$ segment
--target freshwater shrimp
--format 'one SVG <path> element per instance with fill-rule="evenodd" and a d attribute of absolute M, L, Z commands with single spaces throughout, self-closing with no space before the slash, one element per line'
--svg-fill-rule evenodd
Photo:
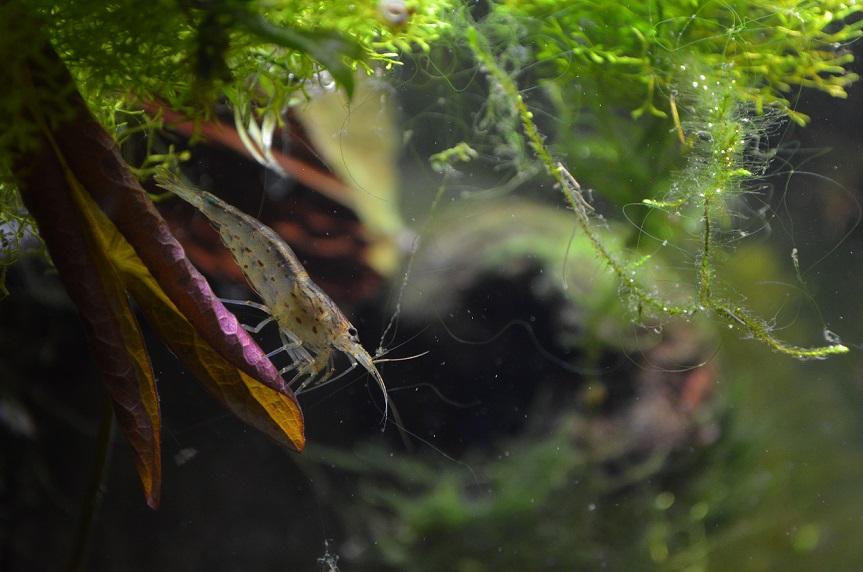
<path fill-rule="evenodd" d="M 163 170 L 155 176 L 159 186 L 172 192 L 195 207 L 213 223 L 252 287 L 264 304 L 248 301 L 226 300 L 222 302 L 245 305 L 266 312 L 269 316 L 254 327 L 243 327 L 255 334 L 272 321 L 277 324 L 282 345 L 266 355 L 270 357 L 284 351 L 291 357 L 292 363 L 278 372 L 283 375 L 288 372 L 296 372 L 288 384 L 298 394 L 307 388 L 335 381 L 361 365 L 376 381 L 384 396 L 384 419 L 387 418 L 389 400 L 385 385 L 372 357 L 359 342 L 358 332 L 332 300 L 314 283 L 290 247 L 269 227 L 211 194 L 183 181 L 177 175 Z M 342 352 L 349 360 L 350 368 L 335 376 L 334 351 Z"/>

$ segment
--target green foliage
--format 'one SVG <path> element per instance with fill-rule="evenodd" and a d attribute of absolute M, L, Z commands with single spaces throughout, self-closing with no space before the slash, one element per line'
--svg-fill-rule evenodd
<path fill-rule="evenodd" d="M 861 19 L 851 23 L 842 20 L 862 10 L 859 6 L 837 2 L 735 2 L 647 2 L 635 8 L 591 2 L 503 2 L 478 26 L 467 26 L 468 44 L 493 83 L 491 98 L 507 99 L 536 158 L 574 211 L 580 230 L 591 239 L 597 254 L 618 279 L 639 313 L 646 309 L 655 315 L 686 315 L 707 311 L 775 350 L 804 360 L 848 352 L 848 348 L 832 339 L 824 347 L 806 348 L 788 344 L 774 337 L 770 326 L 719 292 L 713 260 L 720 222 L 733 221 L 730 214 L 746 181 L 767 168 L 763 158 L 753 162 L 746 151 L 782 114 L 803 125 L 808 119 L 792 109 L 786 96 L 793 86 L 815 88 L 843 98 L 845 86 L 858 78 L 843 67 L 853 58 L 837 49 L 860 36 Z M 579 91 L 593 93 L 576 101 L 574 113 L 601 117 L 616 107 L 632 109 L 632 119 L 648 116 L 668 120 L 666 144 L 678 137 L 688 165 L 671 178 L 671 189 L 664 200 L 642 197 L 647 207 L 669 210 L 676 217 L 683 208 L 700 217 L 700 248 L 697 252 L 697 299 L 684 306 L 670 305 L 651 283 L 641 280 L 622 254 L 611 251 L 591 227 L 591 207 L 582 196 L 581 187 L 563 164 L 557 162 L 513 76 L 521 69 L 507 71 L 513 35 L 524 45 L 536 45 L 532 60 L 541 64 L 536 74 L 554 87 L 548 91 L 566 108 L 565 94 Z M 668 114 L 655 105 L 657 90 L 664 94 Z M 685 112 L 682 122 L 679 104 Z"/>
<path fill-rule="evenodd" d="M 612 479 L 593 453 L 575 445 L 571 428 L 575 418 L 564 418 L 554 433 L 538 438 L 523 438 L 505 443 L 495 455 L 471 460 L 472 471 L 440 461 L 392 463 L 385 451 L 370 446 L 349 457 L 325 452 L 321 460 L 350 470 L 349 462 L 365 459 L 366 467 L 360 467 L 364 527 L 354 528 L 357 537 L 373 546 L 370 564 L 364 569 L 380 569 L 382 560 L 392 569 L 480 571 L 506 569 L 533 570 L 587 569 L 632 570 L 653 566 L 660 570 L 706 570 L 716 566 L 737 543 L 749 541 L 759 533 L 742 524 L 755 508 L 770 507 L 787 487 L 786 481 L 765 479 L 753 447 L 745 440 L 753 438 L 732 427 L 721 444 L 691 457 L 670 462 L 672 469 L 653 458 L 622 470 Z M 705 468 L 699 473 L 686 472 L 696 466 Z M 782 527 L 777 520 L 768 526 Z M 725 538 L 733 547 L 722 546 Z"/>
<path fill-rule="evenodd" d="M 671 184 L 670 173 L 682 166 L 677 138 L 682 137 L 679 116 L 689 113 L 678 104 L 703 82 L 698 76 L 705 70 L 723 70 L 723 77 L 736 83 L 736 100 L 757 110 L 789 116 L 801 124 L 807 120 L 792 104 L 800 87 L 811 87 L 844 97 L 844 87 L 857 78 L 845 69 L 851 58 L 846 46 L 859 36 L 860 23 L 843 21 L 861 9 L 850 2 L 726 2 L 678 0 L 631 3 L 536 1 L 503 1 L 479 23 L 499 64 L 524 87 L 543 87 L 529 92 L 529 104 L 538 115 L 540 131 L 555 138 L 552 147 L 557 157 L 577 167 L 579 179 L 597 187 L 605 199 L 621 206 L 643 199 Z M 667 225 L 648 223 L 651 234 L 667 234 Z M 554 116 L 553 122 L 543 119 L 544 112 Z"/>
<path fill-rule="evenodd" d="M 429 160 L 433 170 L 440 173 L 448 173 L 456 170 L 452 165 L 459 162 L 468 162 L 477 158 L 477 152 L 465 142 L 461 142 L 456 145 L 431 156 Z"/>
<path fill-rule="evenodd" d="M 439 0 L 418 0 L 407 4 L 408 13 L 404 25 L 390 23 L 375 0 L 346 3 L 315 2 L 296 0 L 274 2 L 227 0 L 206 3 L 187 0 L 166 0 L 144 3 L 128 1 L 106 4 L 102 2 L 37 0 L 29 5 L 44 16 L 53 43 L 76 74 L 87 98 L 98 108 L 110 107 L 110 103 L 131 93 L 139 98 L 160 97 L 175 109 L 203 112 L 226 90 L 248 92 L 255 86 L 259 88 L 255 103 L 281 111 L 293 95 L 323 67 L 350 90 L 352 69 L 361 66 L 370 71 L 376 62 L 386 66 L 398 63 L 398 51 L 410 51 L 415 45 L 424 48 L 446 28 L 439 15 L 448 2 Z"/>
<path fill-rule="evenodd" d="M 813 88 L 841 98 L 856 76 L 845 69 L 852 57 L 842 47 L 861 36 L 860 5 L 844 1 L 767 0 L 655 0 L 630 6 L 589 0 L 510 0 L 490 4 L 487 16 L 475 23 L 467 6 L 448 0 L 330 2 L 219 0 L 205 3 L 188 0 L 98 2 L 94 0 L 37 0 L 5 3 L 0 10 L 5 29 L 0 50 L 10 56 L 0 79 L 15 87 L 0 97 L 0 179 L 15 152 L 33 144 L 24 112 L 27 105 L 51 110 L 48 120 L 63 119 L 62 92 L 28 84 L 26 63 L 40 59 L 30 39 L 45 34 L 70 68 L 85 99 L 105 124 L 123 130 L 116 112 L 153 97 L 196 119 L 210 114 L 215 103 L 226 98 L 243 118 L 253 112 L 272 120 L 314 84 L 329 88 L 330 76 L 350 94 L 355 69 L 391 68 L 414 45 L 426 50 L 444 34 L 458 44 L 462 39 L 493 81 L 485 112 L 474 119 L 480 131 L 499 139 L 495 154 L 524 174 L 532 172 L 532 153 L 574 210 L 579 227 L 629 295 L 637 312 L 690 316 L 708 310 L 777 350 L 799 357 L 822 357 L 847 350 L 839 344 L 808 350 L 774 340 L 768 327 L 723 293 L 713 269 L 720 227 L 735 223 L 731 214 L 739 191 L 766 167 L 745 150 L 782 115 L 804 125 L 808 118 L 793 109 L 790 99 L 794 88 Z M 624 254 L 612 251 L 592 228 L 592 210 L 566 164 L 584 180 L 606 184 L 599 191 L 621 205 L 640 200 L 645 207 L 700 217 L 696 300 L 685 306 L 669 304 L 650 281 L 642 279 Z M 518 81 L 526 79 L 542 86 L 561 118 L 557 144 L 548 144 L 534 117 L 534 103 L 522 95 Z M 23 216 L 8 183 L 0 197 L 2 221 Z M 664 223 L 652 223 L 666 240 L 675 240 L 690 231 L 667 218 Z M 632 152 L 634 143 L 644 144 L 648 152 Z"/>
<path fill-rule="evenodd" d="M 727 3 L 710 0 L 657 0 L 635 3 L 610 3 L 594 0 L 535 0 L 529 1 L 511 0 L 503 2 L 498 12 L 518 18 L 532 39 L 537 39 L 536 61 L 547 62 L 558 79 L 588 78 L 605 83 L 605 94 L 611 104 L 638 105 L 632 112 L 634 118 L 649 114 L 665 117 L 670 113 L 670 95 L 682 85 L 699 82 L 690 64 L 713 70 L 722 70 L 727 80 L 736 84 L 735 100 L 754 104 L 759 111 L 774 105 L 803 125 L 809 119 L 791 108 L 788 98 L 794 87 L 811 87 L 841 98 L 846 96 L 845 87 L 858 78 L 844 68 L 853 58 L 838 48 L 860 37 L 862 21 L 845 21 L 863 8 L 853 1 L 839 0 L 818 1 L 804 0 L 735 0 Z"/>
<path fill-rule="evenodd" d="M 129 135 L 128 114 L 119 112 L 136 107 L 136 102 L 157 99 L 195 119 L 211 115 L 214 104 L 226 97 L 244 113 L 251 109 L 278 114 L 312 84 L 329 85 L 325 70 L 350 93 L 356 69 L 369 72 L 399 64 L 399 53 L 427 47 L 448 27 L 441 15 L 451 0 L 410 0 L 390 6 L 374 0 L 341 3 L 286 0 L 278 2 L 235 0 L 200 2 L 193 0 L 156 0 L 151 2 L 84 0 L 31 0 L 0 3 L 0 53 L 5 61 L 0 76 L 5 89 L 0 96 L 0 221 L 3 231 L 0 273 L 16 258 L 23 230 L 30 224 L 9 176 L 12 160 L 35 145 L 37 134 L 27 109 L 37 109 L 51 122 L 63 121 L 70 83 L 59 77 L 56 84 L 33 86 L 28 71 L 42 59 L 40 38 L 47 38 L 74 75 L 76 86 L 101 122 L 122 136 Z M 132 129 L 152 129 L 159 124 L 145 119 Z M 145 168 L 159 159 L 148 158 Z"/>

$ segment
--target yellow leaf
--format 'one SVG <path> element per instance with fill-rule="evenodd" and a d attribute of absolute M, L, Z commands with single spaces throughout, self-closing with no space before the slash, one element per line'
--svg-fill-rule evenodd
<path fill-rule="evenodd" d="M 135 452 L 135 464 L 143 486 L 148 505 L 155 509 L 159 504 L 161 484 L 161 451 L 159 399 L 149 355 L 137 321 L 130 306 L 123 278 L 105 247 L 98 221 L 87 202 L 89 198 L 71 172 L 64 165 L 64 174 L 73 198 L 83 217 L 88 249 L 104 290 L 104 314 L 115 322 L 121 339 L 104 339 L 111 335 L 106 332 L 91 332 L 92 336 L 103 342 L 104 347 L 101 351 L 113 351 L 116 368 L 106 371 L 103 363 L 102 368 L 106 376 L 106 388 L 113 402 L 115 414 L 121 429 Z M 115 350 L 107 349 L 120 344 Z"/>
<path fill-rule="evenodd" d="M 278 441 L 301 452 L 305 445 L 303 416 L 298 403 L 294 397 L 277 392 L 231 365 L 207 343 L 163 291 L 133 249 L 112 223 L 86 193 L 79 193 L 84 200 L 86 213 L 95 220 L 94 228 L 98 229 L 99 240 L 122 276 L 125 286 L 138 303 L 147 320 L 185 365 L 213 395 L 238 417 Z"/>

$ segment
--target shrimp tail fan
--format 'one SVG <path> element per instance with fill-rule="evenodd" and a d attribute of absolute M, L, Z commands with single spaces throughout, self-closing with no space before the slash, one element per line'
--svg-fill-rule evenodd
<path fill-rule="evenodd" d="M 203 208 L 205 201 L 205 193 L 184 180 L 177 174 L 166 169 L 162 169 L 157 171 L 154 177 L 155 181 L 158 186 L 175 194 L 185 201 L 199 209 Z"/>

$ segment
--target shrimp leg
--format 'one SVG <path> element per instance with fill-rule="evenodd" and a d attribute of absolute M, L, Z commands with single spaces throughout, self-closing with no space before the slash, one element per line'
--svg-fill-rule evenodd
<path fill-rule="evenodd" d="M 275 320 L 276 319 L 271 316 L 258 323 L 256 326 L 242 325 L 245 330 L 251 333 L 259 333 L 266 325 Z M 266 357 L 270 357 L 271 353 Z"/>
<path fill-rule="evenodd" d="M 292 355 L 291 350 L 301 347 L 301 344 L 297 342 L 292 342 L 281 346 L 265 355 L 268 359 L 279 353 L 285 351 Z"/>
<path fill-rule="evenodd" d="M 331 378 L 335 369 L 334 363 L 332 357 L 328 361 L 327 367 L 321 375 L 316 374 L 311 376 L 304 383 L 300 385 L 296 393 L 298 394 L 304 391 L 306 387 L 325 384 L 328 379 Z"/>
<path fill-rule="evenodd" d="M 265 305 L 250 301 L 244 300 L 240 300 L 219 298 L 220 301 L 225 304 L 242 305 L 257 309 L 269 314 L 271 313 L 269 308 Z"/>
<path fill-rule="evenodd" d="M 291 332 L 280 328 L 279 334 L 282 344 L 281 348 L 288 353 L 293 362 L 308 363 L 314 360 L 308 350 L 303 346 L 303 342 Z"/>
<path fill-rule="evenodd" d="M 311 380 L 317 375 L 313 372 L 311 372 L 303 368 L 298 371 L 294 376 L 287 384 L 290 388 L 293 384 L 308 375 Z M 289 371 L 295 369 L 296 365 L 292 366 L 288 366 L 282 370 L 286 369 Z M 305 382 L 299 385 L 301 387 L 305 386 Z M 298 389 L 295 393 L 298 393 Z"/>
<path fill-rule="evenodd" d="M 339 380 L 350 373 L 358 366 L 358 362 L 353 362 L 349 367 L 342 372 L 335 376 L 325 380 L 305 390 L 307 392 L 319 389 Z"/>
<path fill-rule="evenodd" d="M 278 373 L 281 375 L 283 375 L 298 368 L 300 366 L 300 362 L 295 362 L 280 369 Z M 299 376 L 303 374 L 303 372 L 299 372 L 288 384 L 289 385 L 295 381 Z"/>

